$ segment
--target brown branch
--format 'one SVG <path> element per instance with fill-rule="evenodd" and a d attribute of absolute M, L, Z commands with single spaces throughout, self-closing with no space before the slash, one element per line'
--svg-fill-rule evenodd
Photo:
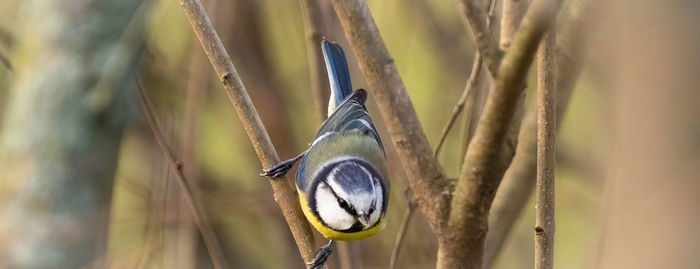
<path fill-rule="evenodd" d="M 199 203 L 194 197 L 189 181 L 185 177 L 182 171 L 182 165 L 175 157 L 171 149 L 168 145 L 162 133 L 160 126 L 155 117 L 152 103 L 143 89 L 140 82 L 137 77 L 137 83 L 140 103 L 148 124 L 161 151 L 166 158 L 182 192 L 183 197 L 190 209 L 193 219 L 201 234 L 215 268 L 229 268 L 217 237 L 212 227 L 209 218 Z"/>
<path fill-rule="evenodd" d="M 279 158 L 251 100 L 231 60 L 204 9 L 198 0 L 182 0 L 181 2 L 187 18 L 224 87 L 226 93 L 238 115 L 251 142 L 260 160 L 265 168 L 271 167 L 279 162 Z M 276 201 L 281 209 L 295 240 L 304 261 L 308 262 L 313 260 L 315 253 L 313 237 L 310 227 L 301 210 L 297 195 L 289 184 L 288 176 L 270 180 Z"/>
<path fill-rule="evenodd" d="M 501 60 L 503 57 L 503 52 L 498 48 L 498 43 L 492 34 L 490 28 L 490 19 L 487 19 L 487 13 L 482 8 L 481 4 L 476 0 L 461 0 L 461 6 L 462 10 L 467 19 L 480 55 L 482 55 L 485 65 L 494 78 L 497 74 Z"/>
<path fill-rule="evenodd" d="M 554 177 L 556 145 L 555 141 L 557 120 L 556 115 L 556 63 L 555 51 L 556 41 L 556 35 L 554 29 L 550 29 L 541 42 L 538 54 L 537 66 L 538 70 L 537 111 L 538 118 L 537 158 L 536 209 L 535 238 L 535 269 L 549 269 L 553 268 L 555 222 L 554 216 L 555 198 L 554 186 L 555 182 L 555 175 Z"/>
<path fill-rule="evenodd" d="M 535 186 L 536 170 L 536 153 L 537 121 L 536 110 L 530 109 L 526 114 L 519 137 L 519 144 L 511 165 L 505 175 L 499 188 L 490 213 L 489 222 L 489 231 L 486 244 L 484 268 L 490 268 L 500 253 L 509 234 L 515 222 L 524 208 Z M 584 33 L 591 27 L 587 24 L 591 13 L 589 1 L 580 1 L 586 2 L 579 12 L 564 17 L 569 18 L 569 30 L 560 35 L 560 40 L 567 41 L 556 50 L 557 71 L 556 75 L 557 95 L 557 107 L 556 118 L 562 119 L 568 105 L 573 88 L 581 70 L 582 61 L 584 57 Z M 560 124 L 556 125 L 559 130 Z"/>
<path fill-rule="evenodd" d="M 322 9 L 317 0 L 300 0 L 301 9 L 303 14 L 306 37 L 307 58 L 309 66 L 309 71 L 312 97 L 318 124 L 320 124 L 327 119 L 327 101 L 329 97 L 329 87 L 326 76 L 324 57 L 322 53 L 321 46 L 323 23 L 323 18 Z"/>
<path fill-rule="evenodd" d="M 513 38 L 518 29 L 523 18 L 528 8 L 530 1 L 524 0 L 504 0 L 502 10 L 503 10 L 501 19 L 500 40 L 499 45 L 501 49 L 506 50 L 509 48 Z"/>
<path fill-rule="evenodd" d="M 438 268 L 481 268 L 487 225 L 488 213 L 497 188 L 512 156 L 507 148 L 513 146 L 505 143 L 510 124 L 514 116 L 515 108 L 523 90 L 522 84 L 544 32 L 552 25 L 560 5 L 559 1 L 549 0 L 540 0 L 535 2 L 526 15 L 510 49 L 506 52 L 500 66 L 493 89 L 486 103 L 474 137 L 467 151 L 462 171 L 453 196 L 447 230 L 448 234 L 439 239 Z"/>
<path fill-rule="evenodd" d="M 331 0 L 333 5 L 359 64 L 360 68 L 368 83 L 369 89 L 376 101 L 400 160 L 419 204 L 434 231 L 438 231 L 443 218 L 442 214 L 447 211 L 449 195 L 450 182 L 446 178 L 443 170 L 434 156 L 399 74 L 378 30 L 365 1 L 361 0 Z"/>

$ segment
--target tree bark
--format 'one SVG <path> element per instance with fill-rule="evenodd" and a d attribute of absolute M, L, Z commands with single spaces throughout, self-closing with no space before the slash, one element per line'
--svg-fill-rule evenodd
<path fill-rule="evenodd" d="M 536 209 L 536 221 L 534 230 L 535 240 L 535 269 L 553 269 L 555 221 L 554 215 L 555 201 L 555 177 L 554 173 L 555 167 L 556 143 L 556 127 L 557 123 L 556 112 L 556 71 L 557 65 L 555 52 L 556 48 L 556 35 L 554 29 L 549 29 L 540 45 L 537 62 L 538 74 L 537 101 L 537 152 Z"/>

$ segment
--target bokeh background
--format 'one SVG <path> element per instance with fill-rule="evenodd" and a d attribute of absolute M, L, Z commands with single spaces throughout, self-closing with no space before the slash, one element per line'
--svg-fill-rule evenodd
<path fill-rule="evenodd" d="M 212 221 L 229 261 L 234 268 L 302 268 L 301 260 L 267 181 L 258 176 L 261 167 L 239 121 L 190 28 L 178 1 L 4 0 L 0 2 L 0 108 L 2 146 L 0 153 L 0 258 L 8 259 L 23 247 L 22 240 L 40 242 L 41 231 L 18 235 L 16 227 L 42 220 L 35 217 L 55 208 L 70 211 L 76 208 L 43 203 L 19 213 L 14 205 L 26 189 L 52 191 L 48 185 L 26 187 L 33 179 L 58 174 L 96 175 L 93 180 L 114 180 L 112 189 L 90 199 L 105 201 L 100 208 L 108 218 L 104 254 L 95 258 L 94 266 L 116 268 L 208 268 L 212 265 L 179 193 L 178 186 L 139 109 L 134 78 L 138 77 L 153 100 L 169 144 L 185 165 L 186 172 Z M 694 1 L 607 3 L 588 30 L 583 71 L 575 87 L 557 141 L 555 268 L 699 268 L 698 211 L 700 130 L 697 118 L 699 56 L 698 14 L 700 6 Z M 301 152 L 312 139 L 318 126 L 312 105 L 303 19 L 298 1 L 256 0 L 208 0 L 203 1 L 255 104 L 281 158 L 289 158 Z M 474 43 L 461 18 L 457 1 L 394 0 L 368 0 L 369 7 L 401 75 L 429 140 L 434 148 L 441 131 L 464 88 L 475 52 Z M 387 228 L 373 237 L 344 245 L 347 260 L 339 261 L 337 250 L 328 265 L 334 268 L 386 268 L 405 208 L 405 178 L 371 96 L 367 104 L 385 142 L 392 177 Z M 530 199 L 493 268 L 533 268 L 534 203 Z M 436 259 L 437 243 L 419 209 L 410 224 L 396 268 L 432 268 Z M 322 1 L 325 38 L 344 45 L 355 89 L 367 87 L 330 3 Z M 463 153 L 464 120 L 460 117 L 439 158 L 449 177 L 457 177 Z M 44 160 L 63 150 L 60 143 L 72 143 L 83 147 L 85 163 L 62 162 L 47 164 Z M 532 109 L 536 77 L 532 67 L 525 110 Z M 91 117 L 89 128 L 104 128 L 93 133 L 76 127 L 84 113 Z M 648 260 L 642 267 L 616 267 L 634 259 Z M 22 259 L 41 259 L 45 252 L 23 252 Z M 80 108 L 108 106 L 95 116 Z M 81 31 L 91 32 L 87 39 L 74 34 Z M 54 94 L 72 86 L 81 90 Z M 104 174 L 76 170 L 105 169 Z M 74 227 L 78 232 L 96 227 Z M 114 160 L 99 154 L 114 154 Z M 72 192 L 70 185 L 60 191 Z"/>

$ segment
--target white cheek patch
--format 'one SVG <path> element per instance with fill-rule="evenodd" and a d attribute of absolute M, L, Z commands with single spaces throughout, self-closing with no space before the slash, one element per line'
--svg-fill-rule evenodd
<path fill-rule="evenodd" d="M 375 182 L 375 190 L 376 200 L 375 209 L 370 215 L 370 226 L 372 226 L 379 221 L 383 208 L 383 190 L 379 182 Z"/>
<path fill-rule="evenodd" d="M 316 201 L 316 208 L 321 219 L 325 223 L 331 228 L 337 230 L 345 230 L 350 228 L 355 223 L 355 219 L 343 209 L 339 206 L 335 197 L 330 191 L 328 186 L 324 184 L 319 184 L 318 188 L 315 195 Z"/>

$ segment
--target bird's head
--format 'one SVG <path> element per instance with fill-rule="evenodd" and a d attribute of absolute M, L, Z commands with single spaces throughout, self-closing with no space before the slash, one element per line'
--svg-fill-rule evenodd
<path fill-rule="evenodd" d="M 321 177 L 314 195 L 316 210 L 321 220 L 333 230 L 348 232 L 357 232 L 371 228 L 378 222 L 385 206 L 384 196 L 385 192 L 381 176 L 371 164 L 359 158 L 352 158 L 333 163 L 326 170 L 327 174 L 317 175 Z"/>

